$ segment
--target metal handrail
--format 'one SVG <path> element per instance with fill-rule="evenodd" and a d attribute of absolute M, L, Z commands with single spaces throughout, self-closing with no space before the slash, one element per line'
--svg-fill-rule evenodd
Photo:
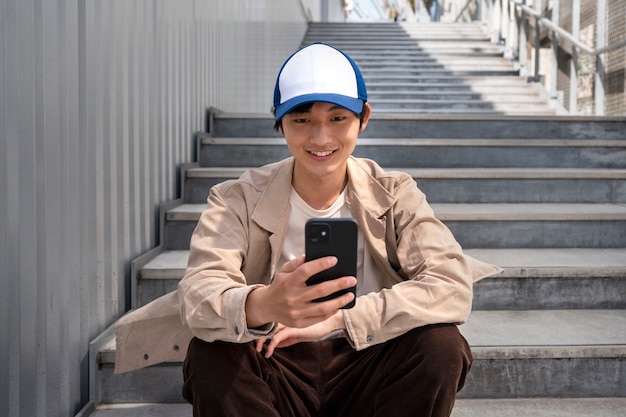
<path fill-rule="evenodd" d="M 463 7 L 457 15 L 455 19 L 454 18 L 454 22 L 458 22 L 458 21 L 462 16 L 466 9 L 468 9 L 469 6 L 472 1 L 476 2 L 475 1 L 477 0 L 467 0 L 467 1 Z"/>
<path fill-rule="evenodd" d="M 556 25 L 550 20 L 542 16 L 541 13 L 529 7 L 514 0 L 509 0 L 514 6 L 519 8 L 526 13 L 535 17 L 537 21 L 565 38 L 586 53 L 592 55 L 596 56 L 601 54 L 621 47 L 626 45 L 626 38 L 601 48 L 595 49 L 589 47 L 576 38 L 571 34 L 557 25 Z"/>
<path fill-rule="evenodd" d="M 310 10 L 305 7 L 302 1 L 303 0 L 298 0 L 298 4 L 299 4 L 302 15 L 308 23 L 310 23 L 314 20 L 313 19 L 311 15 Z"/>

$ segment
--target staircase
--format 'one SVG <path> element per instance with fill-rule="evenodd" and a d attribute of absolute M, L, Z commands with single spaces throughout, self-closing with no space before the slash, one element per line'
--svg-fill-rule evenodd
<path fill-rule="evenodd" d="M 461 330 L 472 346 L 475 362 L 452 416 L 622 416 L 626 407 L 626 120 L 555 117 L 555 112 L 486 39 L 479 25 L 312 24 L 305 41 L 322 40 L 346 50 L 362 68 L 375 114 L 360 140 L 354 155 L 376 159 L 384 167 L 401 169 L 411 173 L 427 196 L 439 218 L 446 223 L 469 254 L 502 267 L 504 274 L 481 281 L 475 286 L 474 312 Z M 182 168 L 183 198 L 162 206 L 162 246 L 133 261 L 134 299 L 138 307 L 173 289 L 185 271 L 189 239 L 211 185 L 239 175 L 245 170 L 289 156 L 283 141 L 273 129 L 270 115 L 240 115 L 211 111 L 209 132 L 197 134 L 199 162 Z M 115 344 L 111 327 L 92 343 L 92 391 L 96 406 L 91 414 L 98 417 L 145 416 L 191 416 L 191 410 L 181 397 L 181 363 L 167 363 L 120 375 L 113 375 Z"/>
<path fill-rule="evenodd" d="M 540 94 L 538 89 L 519 76 L 519 68 L 504 58 L 498 46 L 490 42 L 481 25 L 440 23 L 425 24 L 393 23 L 343 24 L 313 23 L 310 27 L 302 44 L 324 42 L 342 49 L 356 61 L 362 71 L 368 90 L 369 100 L 376 114 L 464 114 L 469 113 L 480 114 L 552 115 L 557 113 Z"/>

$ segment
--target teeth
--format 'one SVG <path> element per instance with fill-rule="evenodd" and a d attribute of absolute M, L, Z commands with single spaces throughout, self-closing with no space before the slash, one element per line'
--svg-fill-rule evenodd
<path fill-rule="evenodd" d="M 315 152 L 311 151 L 312 154 L 319 157 L 324 157 L 329 155 L 333 153 L 333 151 L 317 152 Z"/>

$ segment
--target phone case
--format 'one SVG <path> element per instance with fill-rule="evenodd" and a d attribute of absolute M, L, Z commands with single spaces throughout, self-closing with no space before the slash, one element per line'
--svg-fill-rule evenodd
<path fill-rule="evenodd" d="M 336 256 L 338 261 L 335 266 L 310 277 L 307 281 L 307 285 L 311 285 L 345 276 L 356 276 L 357 263 L 358 229 L 357 223 L 353 219 L 347 218 L 315 218 L 308 220 L 305 226 L 305 252 L 307 261 L 326 256 Z M 356 298 L 356 286 L 313 301 L 325 301 L 336 297 L 349 291 L 354 293 Z M 356 304 L 354 300 L 342 308 L 351 308 Z"/>

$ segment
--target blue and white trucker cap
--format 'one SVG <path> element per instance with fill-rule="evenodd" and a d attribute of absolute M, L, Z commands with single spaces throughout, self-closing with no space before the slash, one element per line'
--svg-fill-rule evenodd
<path fill-rule="evenodd" d="M 326 102 L 338 105 L 359 114 L 367 100 L 366 86 L 359 68 L 353 60 L 343 52 L 329 45 L 321 43 L 314 43 L 299 50 L 289 57 L 280 70 L 276 82 L 274 94 L 275 118 L 279 120 L 290 111 L 302 104 L 316 102 Z"/>

